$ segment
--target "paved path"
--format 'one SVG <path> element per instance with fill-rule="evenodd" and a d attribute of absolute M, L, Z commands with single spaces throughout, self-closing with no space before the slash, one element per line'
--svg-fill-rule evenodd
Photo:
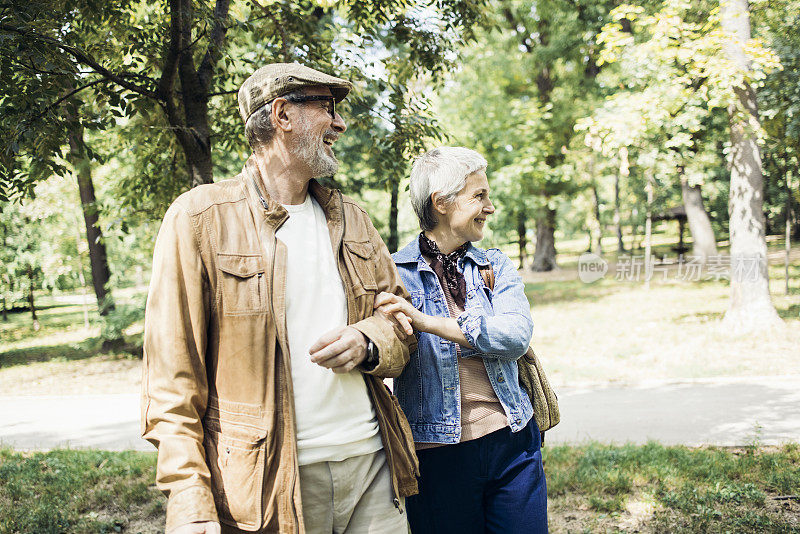
<path fill-rule="evenodd" d="M 577 443 L 594 440 L 606 443 L 645 443 L 651 439 L 664 444 L 700 445 L 707 444 L 730 446 L 756 443 L 767 445 L 779 444 L 789 441 L 800 442 L 800 376 L 788 377 L 774 377 L 702 380 L 640 385 L 636 387 L 615 387 L 565 390 L 559 393 L 562 422 L 546 435 L 549 443 Z"/>
<path fill-rule="evenodd" d="M 743 445 L 755 442 L 766 445 L 791 441 L 800 442 L 800 376 L 735 379 L 721 379 L 642 384 L 634 387 L 566 388 L 558 390 L 563 422 L 547 434 L 547 443 L 579 443 L 594 440 L 606 443 L 642 443 L 653 440 L 666 444 L 687 444 Z M 153 450 L 151 446 L 139 437 L 139 397 L 135 394 L 86 396 L 0 396 L 0 443 L 21 449 L 47 449 L 56 447 Z"/>

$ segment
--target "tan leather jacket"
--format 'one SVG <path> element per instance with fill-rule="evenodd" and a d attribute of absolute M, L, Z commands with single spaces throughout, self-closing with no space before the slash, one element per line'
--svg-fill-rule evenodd
<path fill-rule="evenodd" d="M 237 178 L 198 187 L 180 196 L 167 211 L 157 238 L 145 320 L 142 408 L 142 435 L 158 448 L 157 485 L 168 497 L 166 531 L 189 522 L 215 520 L 249 531 L 304 532 L 298 477 L 293 398 L 285 318 L 286 247 L 274 235 L 289 214 L 263 192 L 257 167 L 251 159 Z M 379 348 L 379 364 L 364 375 L 377 416 L 388 463 L 391 468 L 395 505 L 399 507 L 399 498 L 417 493 L 418 466 L 410 428 L 395 399 L 380 378 L 397 376 L 409 359 L 409 346 L 401 341 L 389 322 L 372 314 L 375 294 L 384 290 L 407 297 L 390 255 L 366 213 L 350 199 L 313 181 L 309 189 L 325 212 L 347 299 L 348 322 L 369 337 Z"/>

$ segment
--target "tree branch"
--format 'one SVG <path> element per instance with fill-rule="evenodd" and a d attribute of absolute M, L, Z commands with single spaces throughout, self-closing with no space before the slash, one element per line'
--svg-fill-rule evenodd
<path fill-rule="evenodd" d="M 178 0 L 170 0 L 170 36 L 161 76 L 159 80 L 156 92 L 160 100 L 164 101 L 168 100 L 174 83 L 177 72 L 177 65 L 180 51 L 182 47 L 182 41 L 179 23 L 180 11 L 180 6 Z"/>
<path fill-rule="evenodd" d="M 187 128 L 184 126 L 179 114 L 178 110 L 171 98 L 160 102 L 163 108 L 169 124 L 170 124 L 170 129 L 174 131 L 179 143 L 184 146 L 191 142 L 191 137 L 187 132 Z"/>
<path fill-rule="evenodd" d="M 28 64 L 11 55 L 0 53 L 0 56 L 4 57 L 8 59 L 13 63 L 21 67 L 36 73 L 51 76 L 70 76 L 74 73 L 67 71 L 48 71 L 40 69 L 31 64 Z"/>
<path fill-rule="evenodd" d="M 151 98 L 157 98 L 157 95 L 152 91 L 140 85 L 127 81 L 125 77 L 136 77 L 136 75 L 131 73 L 115 73 L 104 67 L 88 53 L 78 48 L 63 43 L 57 39 L 49 36 L 43 35 L 33 31 L 21 29 L 12 25 L 0 24 L 0 30 L 16 33 L 24 37 L 30 36 L 49 43 L 66 52 L 79 62 L 89 67 L 97 73 L 103 76 L 107 79 L 126 89 Z"/>
<path fill-rule="evenodd" d="M 221 54 L 221 49 L 228 27 L 225 23 L 228 16 L 229 6 L 229 0 L 217 0 L 215 5 L 213 26 L 211 32 L 210 41 L 206 52 L 198 70 L 198 76 L 201 84 L 204 90 L 208 91 L 214 66 L 219 61 Z"/>
<path fill-rule="evenodd" d="M 210 97 L 226 95 L 234 94 L 238 93 L 238 89 L 233 89 L 235 90 L 231 90 L 215 92 L 207 93 L 207 96 Z"/>
<path fill-rule="evenodd" d="M 279 33 L 280 37 L 282 58 L 284 62 L 289 62 L 291 59 L 288 49 L 286 32 L 281 22 L 273 12 L 258 2 L 258 0 L 252 0 L 252 3 L 264 12 L 265 16 L 271 19 Z"/>
<path fill-rule="evenodd" d="M 101 83 L 108 82 L 109 80 L 105 78 L 101 78 L 92 82 L 91 82 L 72 90 L 54 102 L 45 107 L 40 113 L 31 120 L 32 123 L 43 117 L 48 112 L 56 107 L 70 97 L 88 88 L 92 87 Z"/>

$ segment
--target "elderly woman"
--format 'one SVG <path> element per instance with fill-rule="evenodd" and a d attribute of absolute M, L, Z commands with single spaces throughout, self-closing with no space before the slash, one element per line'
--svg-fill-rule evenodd
<path fill-rule="evenodd" d="M 389 316 L 404 314 L 410 319 L 418 337 L 418 348 L 395 384 L 395 392 L 411 426 L 420 463 L 420 493 L 406 501 L 412 533 L 534 533 L 547 531 L 545 482 L 540 449 L 540 436 L 529 397 L 518 383 L 517 359 L 525 353 L 534 328 L 522 280 L 509 258 L 497 249 L 481 249 L 472 244 L 482 239 L 486 220 L 496 209 L 490 201 L 485 159 L 473 150 L 455 147 L 439 147 L 420 157 L 412 168 L 410 188 L 412 204 L 423 232 L 393 257 L 413 303 L 383 292 L 376 300 L 376 307 Z M 481 272 L 491 269 L 494 275 L 493 288 L 487 287 Z"/>

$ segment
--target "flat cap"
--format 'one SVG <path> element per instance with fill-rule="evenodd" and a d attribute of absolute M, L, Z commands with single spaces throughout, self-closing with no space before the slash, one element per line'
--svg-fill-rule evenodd
<path fill-rule="evenodd" d="M 308 86 L 328 86 L 337 103 L 346 97 L 352 86 L 349 81 L 329 75 L 297 63 L 273 63 L 260 68 L 245 80 L 238 92 L 238 104 L 241 117 L 245 123 L 254 112 L 274 99 L 300 88 Z"/>

